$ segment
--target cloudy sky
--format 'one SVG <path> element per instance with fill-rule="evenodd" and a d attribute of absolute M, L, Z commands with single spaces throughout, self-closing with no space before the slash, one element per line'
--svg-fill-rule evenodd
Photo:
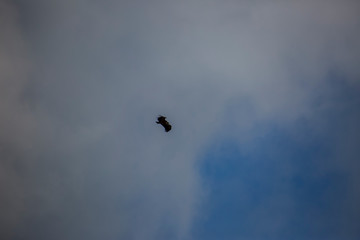
<path fill-rule="evenodd" d="M 119 239 L 140 240 L 286 240 L 354 240 L 360 238 L 360 3 L 356 0 L 269 1 L 231 0 L 186 0 L 180 1 L 146 0 L 0 0 L 0 239 L 9 240 Z M 165 115 L 174 127 L 168 134 L 155 122 L 158 114 Z"/>

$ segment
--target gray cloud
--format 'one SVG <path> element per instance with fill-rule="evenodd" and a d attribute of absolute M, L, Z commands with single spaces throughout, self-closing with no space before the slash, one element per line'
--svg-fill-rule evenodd
<path fill-rule="evenodd" d="M 328 84 L 326 80 L 331 69 L 348 78 L 347 84 L 358 88 L 360 74 L 358 66 L 360 51 L 358 28 L 359 22 L 359 4 L 355 1 L 314 1 L 306 3 L 211 1 L 154 2 L 136 1 L 39 1 L 0 1 L 1 28 L 7 33 L 0 36 L 1 98 L 0 140 L 2 145 L 0 166 L 1 208 L 6 210 L 0 218 L 2 236 L 9 239 L 33 238 L 38 239 L 104 238 L 109 239 L 154 239 L 174 237 L 185 238 L 197 213 L 197 206 L 204 197 L 200 179 L 195 167 L 197 155 L 207 140 L 220 128 L 229 105 L 241 106 L 236 111 L 233 133 L 241 133 L 240 141 L 246 141 L 255 134 L 249 130 L 255 121 L 264 120 L 288 123 L 302 117 L 315 119 L 313 101 Z M 157 114 L 166 114 L 175 128 L 166 136 L 154 123 Z"/>

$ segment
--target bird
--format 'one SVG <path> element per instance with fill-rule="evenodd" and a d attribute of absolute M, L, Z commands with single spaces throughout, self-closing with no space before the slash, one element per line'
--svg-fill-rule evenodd
<path fill-rule="evenodd" d="M 168 121 L 166 121 L 166 117 L 165 117 L 161 115 L 159 115 L 158 119 L 157 117 L 157 122 L 155 123 L 160 124 L 165 128 L 166 133 L 167 132 L 169 132 L 171 130 L 172 126 L 170 125 Z"/>

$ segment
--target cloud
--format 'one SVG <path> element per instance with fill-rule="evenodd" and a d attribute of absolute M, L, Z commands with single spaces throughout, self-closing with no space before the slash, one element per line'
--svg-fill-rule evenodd
<path fill-rule="evenodd" d="M 136 1 L 42 1 L 1 1 L 1 27 L 6 33 L 0 37 L 1 97 L 1 160 L 0 170 L 3 205 L 7 210 L 0 218 L 5 227 L 0 234 L 9 238 L 63 239 L 76 238 L 96 239 L 101 238 L 154 239 L 185 238 L 204 195 L 196 165 L 203 146 L 226 122 L 228 113 L 234 117 L 232 133 L 244 142 L 254 136 L 253 126 L 260 121 L 268 120 L 281 123 L 291 123 L 300 118 L 316 118 L 313 103 L 327 85 L 328 72 L 335 71 L 344 77 L 349 85 L 357 87 L 360 74 L 357 64 L 359 60 L 358 2 L 316 1 L 305 3 L 210 1 L 156 2 Z M 167 135 L 154 123 L 158 114 L 166 114 L 174 129 Z"/>
<path fill-rule="evenodd" d="M 2 236 L 6 237 L 14 228 L 19 219 L 24 208 L 23 200 L 24 196 L 24 186 L 22 178 L 17 176 L 17 172 L 22 170 L 25 166 L 20 163 L 19 158 L 30 151 L 33 145 L 30 140 L 34 137 L 34 130 L 35 123 L 31 113 L 28 110 L 26 105 L 21 103 L 21 96 L 26 80 L 30 68 L 30 64 L 27 58 L 26 45 L 17 22 L 17 10 L 8 2 L 1 1 L 0 4 L 0 27 L 3 32 L 0 38 L 0 96 L 1 94 L 0 109 L 1 114 L 0 123 L 0 152 L 1 156 L 0 167 L 0 189 L 1 193 L 0 202 L 3 217 L 0 218 L 1 230 Z"/>

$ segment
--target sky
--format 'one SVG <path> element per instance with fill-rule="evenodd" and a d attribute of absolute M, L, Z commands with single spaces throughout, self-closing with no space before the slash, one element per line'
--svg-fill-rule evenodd
<path fill-rule="evenodd" d="M 351 240 L 360 239 L 360 57 L 360 2 L 355 0 L 272 1 L 258 0 L 185 0 L 181 1 L 109 0 L 0 0 L 0 239 L 8 240 L 119 239 L 142 240 L 210 240 L 214 239 L 235 240 Z M 159 114 L 165 115 L 173 127 L 167 134 L 155 121 Z"/>

